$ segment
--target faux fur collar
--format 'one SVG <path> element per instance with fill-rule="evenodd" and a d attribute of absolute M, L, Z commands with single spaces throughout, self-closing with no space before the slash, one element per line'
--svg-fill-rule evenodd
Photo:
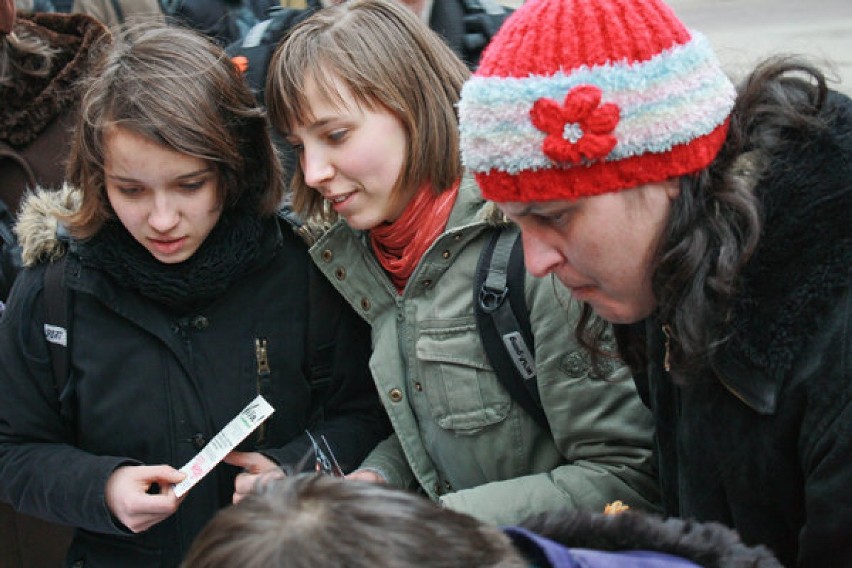
<path fill-rule="evenodd" d="M 41 262 L 54 260 L 63 255 L 68 244 L 59 237 L 59 217 L 71 214 L 78 210 L 82 199 L 82 193 L 66 184 L 60 191 L 40 189 L 26 195 L 23 199 L 15 227 L 15 232 L 22 249 L 23 266 L 32 266 Z"/>
<path fill-rule="evenodd" d="M 521 527 L 568 547 L 607 551 L 630 551 L 643 550 L 661 552 L 687 559 L 703 567 L 712 568 L 750 567 L 757 568 L 780 568 L 781 564 L 765 546 L 746 546 L 734 530 L 714 522 L 700 522 L 677 518 L 664 519 L 653 514 L 634 511 L 627 511 L 614 515 L 597 513 L 581 510 L 566 510 L 559 512 L 542 513 L 524 521 Z M 512 528 L 506 528 L 507 532 L 512 533 Z"/>
<path fill-rule="evenodd" d="M 85 74 L 90 64 L 89 56 L 95 42 L 109 32 L 102 24 L 90 16 L 79 14 L 63 14 L 40 13 L 36 14 L 19 14 L 16 23 L 16 29 L 25 28 L 46 39 L 50 45 L 58 50 L 50 76 L 45 78 L 29 77 L 16 81 L 10 86 L 0 89 L 0 98 L 3 102 L 0 112 L 0 139 L 14 148 L 20 149 L 34 140 L 45 127 L 75 104 L 79 97 L 73 85 Z"/>
<path fill-rule="evenodd" d="M 743 272 L 742 292 L 733 306 L 731 335 L 717 360 L 737 360 L 746 363 L 743 368 L 762 369 L 764 377 L 726 376 L 737 390 L 754 391 L 755 381 L 766 381 L 766 388 L 777 390 L 810 335 L 820 324 L 826 311 L 841 291 L 849 287 L 852 262 L 852 101 L 843 95 L 831 93 L 825 112 L 829 127 L 818 133 L 787 141 L 784 152 L 770 157 L 766 178 L 757 187 L 764 209 L 764 229 L 757 251 Z"/>

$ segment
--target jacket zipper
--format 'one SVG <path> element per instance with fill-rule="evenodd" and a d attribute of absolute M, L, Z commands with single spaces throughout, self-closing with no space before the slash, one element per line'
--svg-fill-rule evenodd
<path fill-rule="evenodd" d="M 256 388 L 257 394 L 262 395 L 262 381 L 271 374 L 268 356 L 268 340 L 265 338 L 255 338 L 256 374 Z M 258 446 L 265 442 L 266 428 L 265 422 L 258 427 L 257 434 L 257 438 L 256 442 Z"/>

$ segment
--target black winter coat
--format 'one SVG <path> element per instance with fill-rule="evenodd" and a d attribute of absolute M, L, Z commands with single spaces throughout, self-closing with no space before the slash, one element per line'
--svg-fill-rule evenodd
<path fill-rule="evenodd" d="M 852 560 L 852 294 L 849 287 L 852 262 L 852 100 L 833 93 L 825 112 L 831 128 L 816 135 L 788 140 L 784 154 L 771 156 L 768 174 L 756 187 L 764 208 L 764 229 L 758 249 L 743 271 L 742 293 L 736 299 L 727 342 L 712 357 L 711 364 L 716 376 L 699 377 L 686 387 L 674 386 L 663 366 L 665 342 L 660 323 L 652 318 L 635 328 L 647 334 L 650 362 L 647 372 L 635 377 L 640 392 L 657 419 L 657 448 L 661 486 L 667 513 L 703 521 L 719 521 L 737 529 L 746 544 L 766 544 L 784 564 L 818 567 L 848 565 Z"/>
<path fill-rule="evenodd" d="M 309 450 L 306 428 L 317 438 L 324 434 L 345 471 L 356 467 L 377 442 L 389 433 L 368 369 L 370 330 L 319 275 L 309 276 L 314 269 L 303 242 L 273 219 L 269 246 L 276 247 L 273 260 L 231 286 L 223 297 L 200 310 L 178 316 L 111 280 L 107 275 L 84 266 L 69 252 L 64 278 L 74 294 L 70 336 L 72 372 L 77 391 L 76 420 L 68 427 L 61 418 L 44 332 L 43 264 L 24 270 L 16 283 L 7 310 L 0 321 L 0 498 L 26 513 L 78 527 L 67 561 L 87 566 L 177 566 L 196 534 L 219 508 L 231 503 L 237 469 L 222 463 L 189 492 L 176 514 L 143 533 L 134 535 L 118 524 L 105 505 L 105 482 L 116 467 L 127 464 L 183 466 L 259 392 L 276 408 L 272 417 L 237 449 L 260 452 L 281 464 L 296 464 Z M 307 379 L 307 327 L 311 320 L 308 285 L 338 318 L 326 344 L 321 359 L 331 367 L 331 385 L 313 391 Z M 266 341 L 270 375 L 261 374 L 256 347 L 256 340 Z"/>

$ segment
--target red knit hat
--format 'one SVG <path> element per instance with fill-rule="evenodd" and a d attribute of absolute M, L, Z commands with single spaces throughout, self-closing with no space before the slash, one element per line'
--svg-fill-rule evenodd
<path fill-rule="evenodd" d="M 14 0 L 0 0 L 0 35 L 5 35 L 10 33 L 14 26 L 15 18 L 15 4 Z"/>
<path fill-rule="evenodd" d="M 482 56 L 478 70 L 464 86 L 459 106 L 464 166 L 475 173 L 484 197 L 496 201 L 537 201 L 573 199 L 636 187 L 701 170 L 712 162 L 724 141 L 735 92 L 705 37 L 686 29 L 670 8 L 658 0 L 528 0 L 507 19 Z"/>

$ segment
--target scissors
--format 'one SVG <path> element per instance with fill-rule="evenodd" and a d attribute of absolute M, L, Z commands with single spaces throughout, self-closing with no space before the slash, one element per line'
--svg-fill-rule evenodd
<path fill-rule="evenodd" d="M 324 435 L 320 435 L 320 440 L 325 448 L 325 450 L 311 433 L 306 430 L 306 433 L 312 444 L 316 461 L 315 466 L 316 471 L 337 477 L 344 477 L 342 469 L 336 459 L 330 445 Z"/>

